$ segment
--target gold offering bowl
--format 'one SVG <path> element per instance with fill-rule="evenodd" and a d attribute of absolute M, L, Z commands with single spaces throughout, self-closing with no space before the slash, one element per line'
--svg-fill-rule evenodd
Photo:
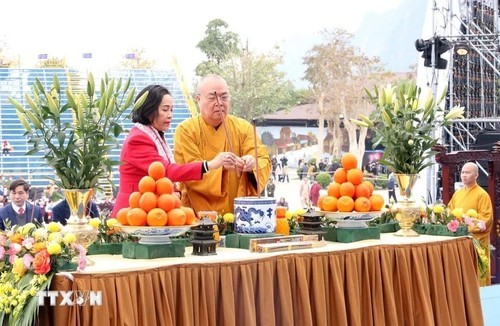
<path fill-rule="evenodd" d="M 70 216 L 67 221 L 67 225 L 63 229 L 63 233 L 73 233 L 76 237 L 76 242 L 87 249 L 97 238 L 98 234 L 97 230 L 92 226 L 88 224 L 88 219 L 85 212 L 88 202 L 92 196 L 93 192 L 93 189 L 64 189 L 63 191 L 66 200 L 70 209 Z M 92 265 L 95 263 L 87 258 L 87 265 Z"/>
<path fill-rule="evenodd" d="M 417 205 L 415 201 L 407 199 L 400 201 L 396 204 L 397 209 L 396 220 L 399 222 L 400 230 L 395 233 L 396 236 L 411 237 L 416 237 L 420 235 L 415 231 L 412 228 L 416 219 L 420 216 L 421 212 L 419 205 Z"/>
<path fill-rule="evenodd" d="M 80 223 L 68 223 L 64 228 L 64 233 L 73 233 L 76 237 L 76 242 L 86 248 L 92 244 L 97 238 L 97 231 L 94 227 L 89 224 L 85 220 Z"/>

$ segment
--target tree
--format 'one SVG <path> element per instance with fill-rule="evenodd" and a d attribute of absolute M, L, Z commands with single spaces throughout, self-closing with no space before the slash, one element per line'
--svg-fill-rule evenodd
<path fill-rule="evenodd" d="M 341 113 L 341 102 L 342 96 L 338 96 L 337 92 L 342 91 L 342 84 L 344 80 L 349 74 L 349 63 L 354 55 L 354 47 L 349 44 L 353 35 L 341 29 L 337 29 L 332 32 L 325 30 L 323 32 L 325 43 L 313 46 L 303 59 L 306 66 L 305 75 L 303 79 L 309 82 L 316 101 L 318 105 L 319 114 L 318 147 L 317 159 L 320 159 L 323 153 L 324 135 L 325 133 L 324 128 L 325 120 L 329 120 L 329 128 L 332 128 L 333 136 L 336 139 L 342 139 L 340 127 Z M 338 147 L 331 150 L 334 157 L 340 157 L 341 145 L 339 142 L 332 142 Z"/>
<path fill-rule="evenodd" d="M 143 48 L 133 48 L 128 51 L 126 59 L 122 61 L 121 66 L 125 68 L 136 69 L 150 69 L 154 67 L 156 63 L 154 60 L 147 59 L 146 52 Z"/>
<path fill-rule="evenodd" d="M 318 158 L 322 155 L 323 149 L 324 131 L 323 127 L 326 119 L 329 130 L 335 139 L 343 139 L 341 125 L 342 121 L 349 138 L 349 151 L 355 153 L 360 165 L 364 154 L 364 144 L 366 136 L 366 130 L 360 132 L 357 127 L 347 122 L 351 118 L 356 118 L 360 114 L 366 114 L 371 108 L 364 95 L 364 89 L 385 78 L 386 74 L 378 58 L 370 58 L 361 53 L 358 49 L 351 45 L 353 35 L 340 28 L 333 31 L 322 31 L 326 42 L 314 46 L 303 59 L 307 67 L 304 79 L 310 82 L 312 90 L 319 107 Z M 340 157 L 342 141 L 334 141 L 331 150 L 332 157 Z"/>
<path fill-rule="evenodd" d="M 196 70 L 195 68 L 196 75 L 201 76 L 211 73 L 219 73 L 220 64 L 234 55 L 240 54 L 241 50 L 239 46 L 239 36 L 233 32 L 223 30 L 228 28 L 228 24 L 224 21 L 220 19 L 214 19 L 208 23 L 205 32 L 205 38 L 200 41 L 197 46 L 207 57 L 207 61 L 204 61 L 197 65 Z"/>
<path fill-rule="evenodd" d="M 296 95 L 292 83 L 285 79 L 285 74 L 278 70 L 278 66 L 284 62 L 278 47 L 267 54 L 258 54 L 238 47 L 239 36 L 232 32 L 224 32 L 219 29 L 229 27 L 223 20 L 215 19 L 207 24 L 206 37 L 198 43 L 198 47 L 206 54 L 207 60 L 199 64 L 196 68 L 196 75 L 201 76 L 212 73 L 222 76 L 229 85 L 231 93 L 231 113 L 249 121 L 256 117 L 275 112 L 276 110 L 296 104 L 300 97 Z"/>
<path fill-rule="evenodd" d="M 255 54 L 249 51 L 245 51 L 239 56 L 235 56 L 221 65 L 222 69 L 220 74 L 227 82 L 230 86 L 232 103 L 231 108 L 233 114 L 249 121 L 256 117 L 275 112 L 279 109 L 295 105 L 294 88 L 291 82 L 285 79 L 285 74 L 276 68 L 282 63 L 282 56 L 276 53 L 262 54 Z"/>

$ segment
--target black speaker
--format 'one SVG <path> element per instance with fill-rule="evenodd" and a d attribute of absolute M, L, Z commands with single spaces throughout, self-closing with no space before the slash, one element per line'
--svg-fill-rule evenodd
<path fill-rule="evenodd" d="M 476 142 L 471 147 L 472 150 L 492 150 L 493 146 L 500 141 L 500 131 L 492 130 L 486 130 L 479 133 L 476 138 Z M 488 186 L 488 179 L 485 173 L 479 170 L 478 184 L 486 190 Z M 488 162 L 481 160 L 476 162 L 486 171 L 488 171 Z"/>

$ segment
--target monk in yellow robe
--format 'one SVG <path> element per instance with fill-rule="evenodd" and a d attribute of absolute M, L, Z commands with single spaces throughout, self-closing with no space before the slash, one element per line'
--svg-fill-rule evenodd
<path fill-rule="evenodd" d="M 197 100 L 201 114 L 187 119 L 177 126 L 174 136 L 175 161 L 179 164 L 197 161 L 209 160 L 222 151 L 233 152 L 236 156 L 233 160 L 222 167 L 204 174 L 201 181 L 189 181 L 181 183 L 182 199 L 182 205 L 190 207 L 197 212 L 205 210 L 216 211 L 221 214 L 234 211 L 234 199 L 237 197 L 256 196 L 265 188 L 271 172 L 271 163 L 267 150 L 258 138 L 256 143 L 253 126 L 246 120 L 229 115 L 230 105 L 230 96 L 227 83 L 223 78 L 217 75 L 208 75 L 200 81 L 197 93 Z M 255 157 L 255 144 L 257 144 L 257 161 Z"/>
<path fill-rule="evenodd" d="M 474 209 L 478 214 L 477 219 L 484 222 L 486 228 L 483 230 L 477 227 L 470 229 L 476 239 L 480 242 L 481 246 L 485 251 L 486 256 L 490 259 L 490 234 L 493 224 L 493 219 L 491 198 L 487 192 L 477 184 L 477 179 L 479 175 L 477 164 L 469 162 L 464 165 L 461 171 L 461 179 L 464 186 L 462 189 L 456 191 L 447 206 L 452 210 L 456 208 L 461 208 L 465 214 L 470 209 Z M 491 285 L 491 276 L 489 270 L 485 278 L 480 279 L 480 285 Z"/>

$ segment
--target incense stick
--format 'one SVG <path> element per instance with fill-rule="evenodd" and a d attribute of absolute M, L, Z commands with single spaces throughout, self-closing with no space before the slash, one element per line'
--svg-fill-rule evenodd
<path fill-rule="evenodd" d="M 214 94 L 216 98 L 217 104 L 221 112 L 222 118 L 222 122 L 226 137 L 226 139 L 228 143 L 229 151 L 235 154 L 236 154 L 233 149 L 232 143 L 227 126 L 225 120 L 226 119 L 226 115 L 221 108 L 221 105 L 219 100 L 219 96 L 218 96 L 216 91 L 214 91 Z M 237 176 L 240 177 L 240 173 L 241 174 L 238 168 L 236 168 L 236 172 L 235 170 Z"/>
<path fill-rule="evenodd" d="M 256 167 L 255 165 L 256 173 L 256 182 L 258 197 L 259 198 L 261 197 L 261 193 L 259 183 L 259 174 L 258 155 L 257 138 L 256 125 L 255 120 L 254 118 L 253 123 L 254 140 L 255 154 L 255 161 Z"/>
<path fill-rule="evenodd" d="M 231 140 L 229 136 L 228 128 L 227 128 L 225 120 L 226 116 L 226 115 L 220 107 L 221 107 L 219 99 L 219 96 L 216 94 L 218 93 L 214 91 L 214 94 L 216 98 L 217 104 L 219 108 L 221 111 L 222 119 L 222 123 L 225 131 L 226 139 L 227 140 L 230 152 L 232 152 L 234 153 Z"/>

